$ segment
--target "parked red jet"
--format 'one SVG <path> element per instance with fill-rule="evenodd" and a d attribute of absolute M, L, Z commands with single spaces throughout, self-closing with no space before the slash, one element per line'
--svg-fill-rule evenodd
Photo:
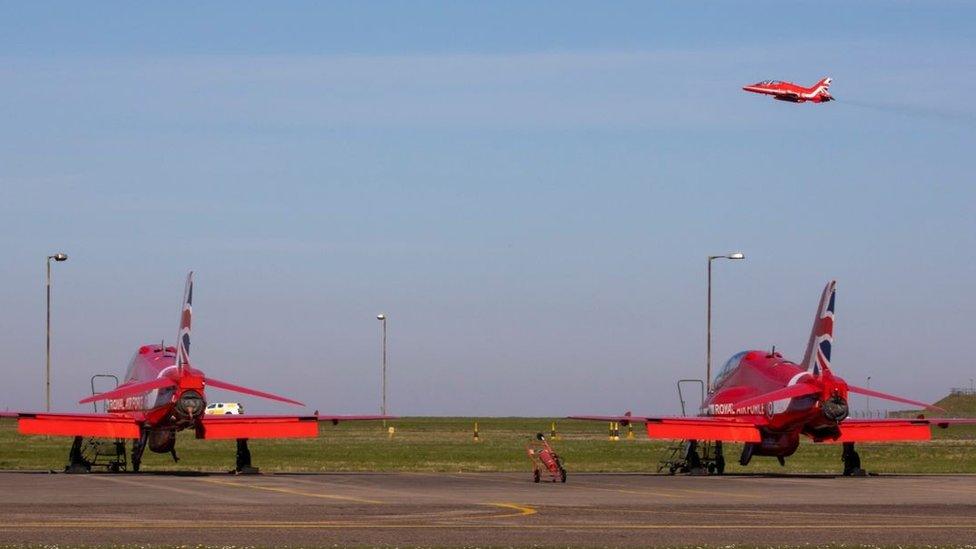
<path fill-rule="evenodd" d="M 82 457 L 82 438 L 89 437 L 132 439 L 131 461 L 132 469 L 138 472 L 143 452 L 147 445 L 154 452 L 175 454 L 176 432 L 192 428 L 199 439 L 237 439 L 237 471 L 253 470 L 246 439 L 317 437 L 319 421 L 372 420 L 388 418 L 380 415 L 343 416 L 303 415 L 205 415 L 207 386 L 302 406 L 300 402 L 265 392 L 240 386 L 208 376 L 190 365 L 190 339 L 192 314 L 193 276 L 191 271 L 187 278 L 177 343 L 177 347 L 154 344 L 141 346 L 130 362 L 122 384 L 114 390 L 81 399 L 81 404 L 107 400 L 106 414 L 47 413 L 2 414 L 17 417 L 19 433 L 30 435 L 53 435 L 74 437 L 68 469 L 74 471 L 88 471 L 91 465 Z"/>
<path fill-rule="evenodd" d="M 572 416 L 576 419 L 645 423 L 648 436 L 654 439 L 688 440 L 685 458 L 690 468 L 696 468 L 702 463 L 697 451 L 697 441 L 717 441 L 712 463 L 720 474 L 724 468 L 721 441 L 745 442 L 739 464 L 747 465 L 753 456 L 775 456 L 783 465 L 784 459 L 796 452 L 802 434 L 816 442 L 843 443 L 844 475 L 862 474 L 859 457 L 853 446 L 857 442 L 930 440 L 932 426 L 944 428 L 951 424 L 976 423 L 976 419 L 933 418 L 925 419 L 849 419 L 848 395 L 855 393 L 934 410 L 940 409 L 921 402 L 852 385 L 834 374 L 830 366 L 834 321 L 835 284 L 832 280 L 826 287 L 822 295 L 804 357 L 800 365 L 785 359 L 778 352 L 756 350 L 740 352 L 732 356 L 717 374 L 703 403 L 700 417 L 630 416 Z"/>
<path fill-rule="evenodd" d="M 835 99 L 827 92 L 832 81 L 830 77 L 825 77 L 813 86 L 808 88 L 789 82 L 768 80 L 745 86 L 741 89 L 750 92 L 769 95 L 778 100 L 799 103 L 810 101 L 816 103 L 828 102 Z"/>

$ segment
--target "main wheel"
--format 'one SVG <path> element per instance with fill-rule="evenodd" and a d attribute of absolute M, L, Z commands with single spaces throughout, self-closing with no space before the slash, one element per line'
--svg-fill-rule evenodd
<path fill-rule="evenodd" d="M 560 474 L 560 482 L 565 483 L 567 479 L 567 473 L 565 469 L 561 467 L 560 468 L 559 470 Z"/>
<path fill-rule="evenodd" d="M 535 483 L 539 483 L 541 479 L 540 471 L 537 468 L 533 473 L 533 480 Z"/>

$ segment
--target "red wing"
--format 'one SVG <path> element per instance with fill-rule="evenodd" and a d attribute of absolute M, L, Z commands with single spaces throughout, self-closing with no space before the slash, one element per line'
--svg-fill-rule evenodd
<path fill-rule="evenodd" d="M 895 419 L 847 419 L 840 424 L 841 436 L 835 440 L 825 440 L 824 442 L 840 443 L 847 442 L 919 441 L 931 440 L 931 425 L 929 421 L 925 420 Z"/>
<path fill-rule="evenodd" d="M 847 419 L 840 425 L 841 435 L 837 440 L 827 440 L 823 442 L 861 442 L 884 441 L 923 441 L 931 439 L 931 429 L 935 427 L 946 428 L 952 425 L 971 425 L 976 424 L 976 418 L 936 418 L 924 419 Z"/>
<path fill-rule="evenodd" d="M 662 418 L 645 418 L 649 438 L 681 440 L 693 439 L 698 440 L 714 440 L 744 442 L 761 442 L 758 426 L 765 424 L 765 420 L 759 416 L 751 416 L 758 421 L 734 418 L 701 417 L 691 418 L 682 417 Z"/>
<path fill-rule="evenodd" d="M 236 415 L 204 415 L 201 421 L 201 428 L 197 433 L 197 438 L 210 439 L 237 439 L 241 438 L 256 439 L 281 438 L 315 438 L 318 434 L 318 419 L 314 416 L 258 416 Z"/>
<path fill-rule="evenodd" d="M 198 438 L 208 439 L 267 438 L 315 438 L 318 434 L 318 421 L 331 421 L 334 425 L 341 421 L 395 419 L 395 416 L 372 415 L 337 415 L 325 416 L 321 415 L 303 416 L 205 415 L 202 420 L 202 428 L 198 434 Z"/>
<path fill-rule="evenodd" d="M 648 437 L 654 439 L 684 440 L 688 439 L 745 442 L 759 442 L 761 439 L 758 427 L 767 423 L 762 416 L 751 416 L 739 418 L 707 417 L 652 417 L 630 416 L 569 416 L 573 419 L 608 421 L 629 421 L 646 423 Z"/>
<path fill-rule="evenodd" d="M 78 414 L 56 413 L 19 413 L 18 418 L 18 432 L 27 435 L 44 435 L 139 439 L 141 422 L 133 417 L 111 414 Z"/>
<path fill-rule="evenodd" d="M 304 406 L 302 402 L 297 401 L 270 393 L 233 384 L 213 378 L 207 377 L 206 384 L 210 386 L 244 394 L 261 397 L 267 399 L 279 401 L 300 406 Z"/>
<path fill-rule="evenodd" d="M 82 399 L 78 404 L 84 404 L 97 401 L 127 398 L 144 394 L 152 390 L 177 385 L 173 379 L 163 377 L 137 383 L 131 383 L 120 386 L 114 390 L 98 394 Z"/>

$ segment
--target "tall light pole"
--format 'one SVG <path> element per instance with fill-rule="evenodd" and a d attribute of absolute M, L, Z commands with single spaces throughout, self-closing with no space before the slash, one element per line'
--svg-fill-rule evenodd
<path fill-rule="evenodd" d="M 46 306 L 47 304 L 46 324 L 46 411 L 50 412 L 50 406 L 51 400 L 50 396 L 51 378 L 51 288 L 52 284 L 51 279 L 51 260 L 62 262 L 67 260 L 67 255 L 60 252 L 53 255 L 48 256 L 46 264 L 47 269 L 46 286 Z"/>
<path fill-rule="evenodd" d="M 712 261 L 716 259 L 722 259 L 741 260 L 745 258 L 743 252 L 734 252 L 726 255 L 722 255 L 708 256 L 707 267 L 707 330 L 706 365 L 706 385 L 707 393 L 711 394 L 711 313 L 712 291 Z"/>
<path fill-rule="evenodd" d="M 866 404 L 867 414 L 869 418 L 871 416 L 870 405 L 870 395 L 865 395 L 866 397 Z M 866 381 L 866 385 L 869 390 L 870 390 L 870 386 L 871 376 L 867 376 Z"/>
<path fill-rule="evenodd" d="M 384 313 L 380 313 L 376 317 L 382 324 L 382 399 L 381 412 L 385 417 L 387 413 L 387 401 L 386 397 L 387 389 L 387 318 Z M 386 421 L 384 418 L 383 422 L 386 427 Z"/>

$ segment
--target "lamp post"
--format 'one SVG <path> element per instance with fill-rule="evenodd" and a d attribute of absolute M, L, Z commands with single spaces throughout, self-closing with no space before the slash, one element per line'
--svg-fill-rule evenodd
<path fill-rule="evenodd" d="M 870 395 L 865 395 L 866 397 L 866 405 L 867 413 L 868 417 L 871 417 L 870 404 Z M 867 376 L 866 381 L 866 385 L 869 390 L 870 390 L 870 386 L 871 376 Z"/>
<path fill-rule="evenodd" d="M 722 255 L 708 256 L 707 265 L 707 331 L 706 364 L 706 385 L 707 393 L 711 394 L 711 312 L 712 290 L 712 261 L 716 259 L 720 259 L 741 260 L 745 258 L 743 252 L 734 252 L 726 255 Z"/>
<path fill-rule="evenodd" d="M 387 385 L 387 318 L 384 313 L 380 313 L 376 317 L 382 324 L 382 399 L 381 412 L 384 417 L 387 413 L 387 403 L 386 399 Z M 386 427 L 386 419 L 383 420 L 384 427 Z"/>
<path fill-rule="evenodd" d="M 51 260 L 62 262 L 67 260 L 67 255 L 60 252 L 53 255 L 47 256 L 46 267 L 46 348 L 46 376 L 45 391 L 46 411 L 50 412 L 51 361 L 51 288 L 52 284 L 51 279 Z"/>

